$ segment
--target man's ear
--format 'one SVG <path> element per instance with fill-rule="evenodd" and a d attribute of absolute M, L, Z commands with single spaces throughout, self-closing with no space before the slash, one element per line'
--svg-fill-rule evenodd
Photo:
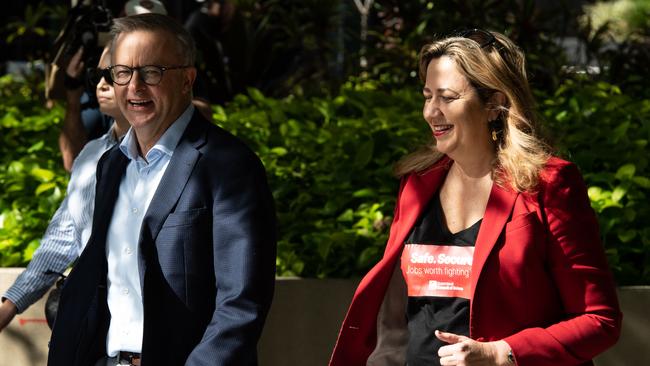
<path fill-rule="evenodd" d="M 185 70 L 184 74 L 183 89 L 183 93 L 190 93 L 192 92 L 192 88 L 195 81 L 197 75 L 197 71 L 195 67 L 190 67 Z"/>
<path fill-rule="evenodd" d="M 497 119 L 502 112 L 502 108 L 507 107 L 507 99 L 504 93 L 500 92 L 501 91 L 496 91 L 491 95 L 487 104 L 488 110 L 488 121 L 492 121 Z"/>

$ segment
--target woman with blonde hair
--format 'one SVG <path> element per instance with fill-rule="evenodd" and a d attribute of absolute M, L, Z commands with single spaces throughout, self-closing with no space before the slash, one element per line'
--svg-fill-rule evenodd
<path fill-rule="evenodd" d="M 617 342 L 622 321 L 615 289 L 600 240 L 596 217 L 589 204 L 586 187 L 576 166 L 551 155 L 549 147 L 539 138 L 534 102 L 527 80 L 524 53 L 503 34 L 474 29 L 425 45 L 420 54 L 420 76 L 424 84 L 424 118 L 433 133 L 433 144 L 400 160 L 395 168 L 402 181 L 384 258 L 361 280 L 344 321 L 330 362 L 331 366 L 382 365 L 592 365 L 592 358 Z"/>

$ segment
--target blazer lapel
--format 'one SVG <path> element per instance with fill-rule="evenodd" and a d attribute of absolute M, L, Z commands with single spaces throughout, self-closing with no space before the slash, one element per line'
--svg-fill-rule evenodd
<path fill-rule="evenodd" d="M 430 200 L 433 195 L 438 190 L 447 174 L 452 160 L 447 157 L 443 157 L 440 161 L 435 164 L 431 169 L 422 174 L 414 174 L 409 177 L 400 196 L 398 203 L 398 214 L 393 224 L 396 229 L 395 233 L 391 233 L 391 245 L 387 248 L 387 252 L 384 258 L 393 258 L 394 255 L 398 255 L 402 248 L 402 244 L 406 239 L 413 226 Z"/>
<path fill-rule="evenodd" d="M 98 241 L 101 246 L 102 251 L 105 251 L 106 237 L 119 191 L 119 186 L 124 175 L 129 160 L 117 146 L 110 150 L 98 164 L 99 173 L 96 185 L 96 191 L 95 206 L 93 222 L 92 236 L 88 241 L 89 246 Z"/>
<path fill-rule="evenodd" d="M 480 227 L 476 242 L 474 255 L 472 265 L 471 298 L 474 299 L 474 295 L 481 272 L 503 229 L 512 212 L 514 205 L 519 193 L 515 191 L 501 187 L 496 184 L 493 184 L 483 220 Z"/>
<path fill-rule="evenodd" d="M 170 161 L 154 195 L 147 211 L 143 219 L 139 241 L 141 254 L 150 252 L 155 242 L 157 236 L 166 218 L 174 208 L 193 170 L 194 166 L 200 155 L 198 148 L 205 143 L 205 126 L 196 111 L 174 151 Z M 140 255 L 139 260 L 140 283 L 144 284 L 144 274 L 146 270 L 146 262 L 144 256 Z"/>

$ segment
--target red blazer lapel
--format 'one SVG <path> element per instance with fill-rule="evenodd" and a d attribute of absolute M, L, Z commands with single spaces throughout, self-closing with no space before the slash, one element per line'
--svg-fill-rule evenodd
<path fill-rule="evenodd" d="M 495 183 L 492 188 L 484 216 L 479 231 L 476 242 L 474 255 L 472 264 L 471 299 L 474 299 L 475 291 L 483 268 L 500 235 L 503 231 L 504 227 L 510 216 L 519 193 L 515 191 L 505 188 L 499 186 Z"/>
<path fill-rule="evenodd" d="M 393 227 L 396 231 L 390 233 L 389 245 L 386 250 L 385 258 L 393 258 L 396 253 L 402 250 L 402 245 L 415 223 L 435 192 L 437 192 L 447 174 L 451 161 L 448 157 L 443 157 L 431 168 L 422 174 L 413 174 L 409 176 L 405 184 L 398 201 L 398 212 L 393 223 Z"/>

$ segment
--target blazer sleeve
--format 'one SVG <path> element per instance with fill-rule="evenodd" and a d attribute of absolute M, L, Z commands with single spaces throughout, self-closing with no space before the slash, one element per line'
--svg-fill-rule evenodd
<path fill-rule="evenodd" d="M 620 334 L 622 315 L 620 311 L 614 281 L 608 267 L 604 251 L 600 240 L 596 216 L 590 205 L 585 184 L 576 166 L 572 164 L 561 164 L 544 172 L 542 188 L 539 193 L 540 209 L 545 220 L 548 241 L 546 245 L 547 265 L 561 299 L 566 318 L 545 328 L 529 328 L 504 339 L 512 349 L 518 365 L 574 365 L 586 362 L 616 343 Z"/>
<path fill-rule="evenodd" d="M 201 341 L 194 349 L 187 360 L 185 365 L 231 365 L 235 366 L 257 365 L 257 343 L 272 300 L 275 280 L 276 240 L 276 222 L 275 211 L 271 194 L 267 184 L 265 172 L 261 162 L 251 152 L 247 159 L 237 160 L 232 171 L 217 173 L 226 177 L 215 193 L 214 203 L 212 209 L 212 240 L 215 276 L 216 280 L 216 308 Z"/>

